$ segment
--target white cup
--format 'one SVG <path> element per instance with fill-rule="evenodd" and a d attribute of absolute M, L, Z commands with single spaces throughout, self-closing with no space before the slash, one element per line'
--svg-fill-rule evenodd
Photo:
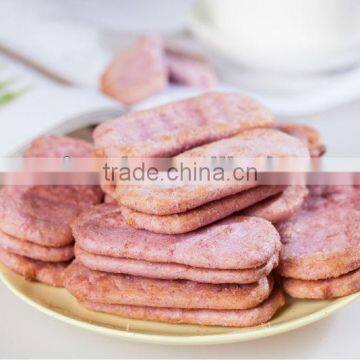
<path fill-rule="evenodd" d="M 227 56 L 241 64 L 252 68 L 272 70 L 286 72 L 317 72 L 333 70 L 351 65 L 360 59 L 360 0 L 201 0 L 194 17 L 195 21 L 194 29 L 204 40 Z"/>

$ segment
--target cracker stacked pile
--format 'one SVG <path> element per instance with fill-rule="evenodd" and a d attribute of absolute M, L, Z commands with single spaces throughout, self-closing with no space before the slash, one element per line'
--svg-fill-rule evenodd
<path fill-rule="evenodd" d="M 360 290 L 360 186 L 315 186 L 310 188 L 310 194 L 301 210 L 289 220 L 279 224 L 278 229 L 284 244 L 281 257 L 281 265 L 278 270 L 283 277 L 283 285 L 286 292 L 293 297 L 311 299 L 328 299 L 348 295 Z"/>
<path fill-rule="evenodd" d="M 73 225 L 73 231 L 76 242 L 76 259 L 66 272 L 65 286 L 85 306 L 92 309 L 135 318 L 181 323 L 228 326 L 254 326 L 268 321 L 284 303 L 284 295 L 274 283 L 272 272 L 278 263 L 281 246 L 279 233 L 267 217 L 274 222 L 288 218 L 299 209 L 307 194 L 306 187 L 258 186 L 253 183 L 224 183 L 218 184 L 195 183 L 190 186 L 160 187 L 141 184 L 105 186 L 104 190 L 117 202 L 100 205 L 81 215 Z M 262 157 L 309 157 L 309 152 L 303 142 L 274 128 L 271 114 L 255 101 L 241 95 L 213 93 L 146 111 L 128 114 L 119 119 L 102 124 L 94 132 L 95 145 L 98 156 L 109 158 L 126 156 L 133 157 L 173 157 L 174 163 L 183 159 L 215 156 Z M 246 216 L 233 214 L 240 211 L 246 212 Z M 263 218 L 256 215 L 263 212 Z"/>
<path fill-rule="evenodd" d="M 102 193 L 100 188 L 96 186 L 39 185 L 37 186 L 8 186 L 1 189 L 0 194 L 0 261 L 6 266 L 31 280 L 36 280 L 52 286 L 63 286 L 63 279 L 64 271 L 74 257 L 73 237 L 70 226 L 71 222 L 84 210 L 95 204 L 101 203 Z M 91 145 L 82 141 L 64 137 L 47 136 L 39 139 L 32 143 L 24 155 L 29 158 L 61 158 L 65 156 L 80 157 L 91 157 L 93 149 Z"/>
<path fill-rule="evenodd" d="M 187 322 L 204 325 L 251 326 L 267 321 L 284 302 L 281 292 L 276 289 L 270 273 L 278 263 L 280 247 L 280 238 L 274 227 L 263 219 L 247 217 L 233 217 L 219 223 L 187 234 L 179 235 L 166 235 L 135 229 L 126 224 L 121 214 L 121 209 L 116 204 L 103 204 L 80 216 L 73 227 L 76 244 L 76 261 L 67 269 L 66 288 L 88 308 L 122 315 L 122 316 L 174 322 Z"/>
<path fill-rule="evenodd" d="M 113 183 L 101 184 L 108 199 L 101 205 L 102 193 L 98 186 L 16 186 L 3 188 L 0 193 L 0 261 L 27 278 L 55 286 L 63 286 L 87 308 L 131 318 L 180 323 L 241 327 L 258 325 L 269 321 L 286 302 L 282 290 L 294 298 L 329 299 L 360 291 L 360 188 L 356 186 L 309 186 L 261 185 L 253 181 L 194 182 L 188 185 L 170 184 L 124 183 L 115 178 Z M 141 112 L 135 112 L 101 124 L 94 133 L 96 155 L 112 162 L 114 158 L 155 158 L 170 157 L 175 166 L 192 159 L 227 156 L 246 158 L 282 157 L 305 158 L 321 156 L 325 150 L 319 135 L 312 127 L 274 123 L 271 114 L 257 102 L 237 94 L 210 93 Z M 92 146 L 79 140 L 49 136 L 35 141 L 26 152 L 26 157 L 92 157 Z M 275 270 L 279 276 L 274 280 Z"/>

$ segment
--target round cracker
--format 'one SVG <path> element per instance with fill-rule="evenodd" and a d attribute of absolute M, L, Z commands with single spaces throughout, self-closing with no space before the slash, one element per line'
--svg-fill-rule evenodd
<path fill-rule="evenodd" d="M 280 264 L 278 269 L 279 273 L 285 277 L 307 280 L 317 280 L 337 277 L 360 267 L 360 188 L 349 186 L 341 187 L 327 187 L 323 189 L 313 188 L 302 209 L 292 218 L 278 225 L 279 231 L 283 245 L 281 252 Z"/>
<path fill-rule="evenodd" d="M 56 263 L 50 262 L 46 262 L 35 260 L 22 256 L 15 254 L 5 250 L 0 247 L 0 261 L 8 268 L 18 273 L 23 276 L 28 280 L 34 281 L 38 281 L 45 284 L 56 287 L 62 287 L 64 280 L 64 270 L 69 266 L 70 262 L 60 262 Z"/>
<path fill-rule="evenodd" d="M 317 280 L 313 281 L 287 278 L 283 278 L 283 288 L 292 297 L 304 299 L 330 299 L 349 295 L 360 291 L 360 268 L 347 274 L 335 278 L 323 280 Z"/>
<path fill-rule="evenodd" d="M 0 190 L 0 230 L 14 237 L 41 245 L 53 247 L 65 246 L 73 242 L 70 224 L 82 211 L 90 206 L 101 202 L 103 195 L 99 186 L 81 185 L 48 185 L 44 186 L 7 186 Z M 25 153 L 25 158 L 61 158 L 66 156 L 73 157 L 93 157 L 93 149 L 92 145 L 84 141 L 68 137 L 56 136 L 45 136 L 39 138 L 32 143 Z"/>
<path fill-rule="evenodd" d="M 73 242 L 73 238 L 70 225 L 80 213 L 94 204 L 98 203 L 102 200 L 91 187 L 83 186 L 41 185 L 39 186 L 9 186 L 5 187 L 0 190 L 0 229 L 4 232 L 14 237 L 41 245 L 53 247 L 58 247 L 65 246 Z"/>
<path fill-rule="evenodd" d="M 74 246 L 70 245 L 56 248 L 43 246 L 27 241 L 18 239 L 0 231 L 0 246 L 4 249 L 18 255 L 25 256 L 32 259 L 37 260 L 48 262 L 59 262 L 68 261 L 74 258 Z"/>
<path fill-rule="evenodd" d="M 25 152 L 24 156 L 27 157 L 62 158 L 66 156 L 72 157 L 85 158 L 93 156 L 93 145 L 85 141 L 69 137 L 63 136 L 47 135 L 49 136 L 43 136 L 33 141 Z"/>

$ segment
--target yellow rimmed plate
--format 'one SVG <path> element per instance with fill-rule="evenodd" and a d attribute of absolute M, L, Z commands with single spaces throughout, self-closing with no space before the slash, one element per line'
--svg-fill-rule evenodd
<path fill-rule="evenodd" d="M 112 336 L 141 342 L 178 345 L 215 344 L 238 342 L 261 338 L 286 332 L 314 322 L 326 317 L 360 297 L 360 293 L 330 301 L 315 301 L 295 300 L 288 297 L 286 307 L 277 314 L 273 320 L 264 325 L 251 328 L 229 328 L 171 324 L 128 319 L 112 315 L 90 311 L 79 305 L 75 298 L 62 288 L 54 288 L 39 283 L 27 281 L 22 277 L 0 265 L 1 278 L 5 285 L 15 294 L 27 303 L 44 313 L 50 316 L 81 328 Z"/>

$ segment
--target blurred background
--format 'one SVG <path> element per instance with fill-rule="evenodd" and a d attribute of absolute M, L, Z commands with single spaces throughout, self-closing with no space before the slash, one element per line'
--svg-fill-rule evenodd
<path fill-rule="evenodd" d="M 316 121 L 325 138 L 331 142 L 330 154 L 345 155 L 360 151 L 349 142 L 339 144 L 334 141 L 338 136 L 360 136 L 360 127 L 358 119 L 360 112 L 360 2 L 356 0 L 178 0 L 171 1 L 160 0 L 0 0 L 0 105 L 27 91 L 35 83 L 69 86 L 96 92 L 99 86 L 99 78 L 112 57 L 122 49 L 128 46 L 141 34 L 160 33 L 167 44 L 174 44 L 195 50 L 206 56 L 215 67 L 221 87 L 243 91 L 257 98 L 270 108 L 281 119 L 293 119 L 311 123 Z M 70 110 L 60 114 L 63 118 L 75 111 L 74 104 L 66 102 L 61 107 Z M 109 102 L 92 94 L 91 100 L 99 106 L 109 106 Z M 56 104 L 49 100 L 49 117 Z M 24 66 L 13 60 L 22 60 Z"/>

